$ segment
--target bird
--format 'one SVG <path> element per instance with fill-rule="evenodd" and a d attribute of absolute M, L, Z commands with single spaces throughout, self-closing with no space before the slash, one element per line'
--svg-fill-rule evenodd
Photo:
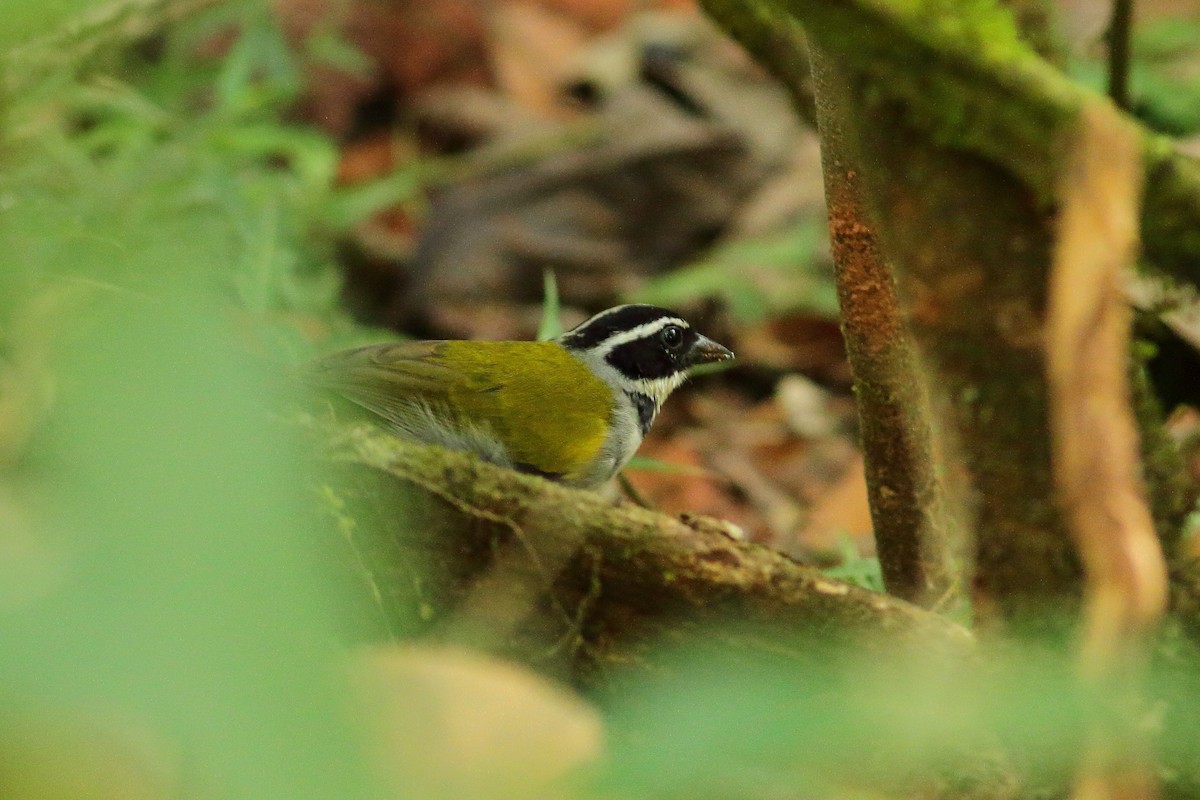
<path fill-rule="evenodd" d="M 734 359 L 732 351 L 697 332 L 683 317 L 667 309 L 645 304 L 627 304 L 605 310 L 549 341 L 482 341 L 470 340 L 398 341 L 341 351 L 315 360 L 307 371 L 307 383 L 361 408 L 400 438 L 472 453 L 488 462 L 578 488 L 596 489 L 614 477 L 636 452 L 667 397 L 685 381 L 692 367 Z"/>

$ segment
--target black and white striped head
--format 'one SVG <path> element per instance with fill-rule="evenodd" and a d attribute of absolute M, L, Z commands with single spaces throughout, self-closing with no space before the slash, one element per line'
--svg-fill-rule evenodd
<path fill-rule="evenodd" d="M 733 352 L 695 331 L 688 322 L 673 312 L 655 306 L 635 304 L 618 306 L 599 313 L 559 338 L 560 344 L 586 358 L 590 363 L 610 367 L 623 389 L 649 396 L 658 406 L 686 377 L 689 369 L 698 365 L 733 359 Z"/>

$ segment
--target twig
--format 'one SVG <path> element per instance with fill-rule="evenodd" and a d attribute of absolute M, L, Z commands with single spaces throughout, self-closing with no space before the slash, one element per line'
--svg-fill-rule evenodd
<path fill-rule="evenodd" d="M 1131 34 L 1133 19 L 1133 0 L 1113 0 L 1113 8 L 1109 26 L 1105 35 L 1108 45 L 1108 95 L 1117 107 L 1126 111 L 1130 109 L 1129 86 L 1129 77 L 1131 54 Z"/>
<path fill-rule="evenodd" d="M 961 560 L 954 553 L 966 550 L 958 527 L 951 520 L 934 448 L 930 406 L 919 377 L 911 337 L 903 321 L 893 279 L 871 224 L 846 116 L 860 113 L 832 58 L 820 47 L 810 48 L 831 241 L 847 356 L 854 375 L 873 526 L 885 584 L 890 592 L 927 608 L 937 604 L 950 613 L 963 602 Z"/>

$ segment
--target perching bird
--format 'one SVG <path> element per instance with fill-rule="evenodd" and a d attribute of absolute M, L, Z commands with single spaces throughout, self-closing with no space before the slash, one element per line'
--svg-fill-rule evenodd
<path fill-rule="evenodd" d="M 682 383 L 693 366 L 733 359 L 733 352 L 696 332 L 689 323 L 671 311 L 648 305 L 623 305 L 602 312 L 552 341 L 419 341 L 374 345 L 336 353 L 316 361 L 309 374 L 311 384 L 334 393 L 381 418 L 397 434 L 408 439 L 471 452 L 492 463 L 581 487 L 598 487 L 614 476 L 633 456 L 667 396 Z"/>

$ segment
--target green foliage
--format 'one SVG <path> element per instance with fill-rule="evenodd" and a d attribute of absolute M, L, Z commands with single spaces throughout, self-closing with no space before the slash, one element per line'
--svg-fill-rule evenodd
<path fill-rule="evenodd" d="M 47 35 L 65 22 L 89 7 L 97 5 L 96 0 L 5 0 L 3 19 L 4 24 L 0 26 L 0 52 L 20 43 Z"/>
<path fill-rule="evenodd" d="M 1135 27 L 1132 39 L 1130 73 L 1130 93 L 1134 114 L 1153 129 L 1175 136 L 1185 136 L 1200 130 L 1200 51 L 1196 44 L 1200 39 L 1200 20 L 1180 17 L 1155 20 Z M 1107 64 L 1101 57 L 1076 60 L 1071 66 L 1072 73 L 1078 80 L 1098 92 L 1106 91 Z"/>
<path fill-rule="evenodd" d="M 547 341 L 555 338 L 563 333 L 560 305 L 555 276 L 553 270 L 547 269 L 543 274 L 544 297 L 542 315 L 536 337 L 538 341 Z"/>
<path fill-rule="evenodd" d="M 223 785 L 218 797 L 354 797 L 362 787 L 342 698 L 340 632 L 348 623 L 349 595 L 329 570 L 331 544 L 318 521 L 305 513 L 304 487 L 312 482 L 299 440 L 270 421 L 273 408 L 284 399 L 261 367 L 246 359 L 217 307 L 184 282 L 187 292 L 160 288 L 152 295 L 90 291 L 79 318 L 66 324 L 60 355 L 53 364 L 58 399 L 18 468 L 3 476 L 0 491 L 17 502 L 17 519 L 0 538 L 26 542 L 27 548 L 0 568 L 10 601 L 0 612 L 0 701 L 36 716 L 69 707 L 77 717 L 113 712 L 188 745 L 188 757 L 200 765 L 198 779 Z"/>
<path fill-rule="evenodd" d="M 338 160 L 336 144 L 314 129 L 282 120 L 282 114 L 302 88 L 302 63 L 289 48 L 263 3 L 227 3 L 171 32 L 156 55 L 115 54 L 119 71 L 76 78 L 60 76 L 11 101 L 0 153 L 5 168 L 1 186 L 13 199 L 0 221 L 0 230 L 23 253 L 34 254 L 15 266 L 17 274 L 39 281 L 88 279 L 135 291 L 162 278 L 164 272 L 183 269 L 257 319 L 280 314 L 311 315 L 340 328 L 346 325 L 336 310 L 340 279 L 332 259 L 331 232 L 349 226 L 378 205 L 334 191 L 332 183 Z M 81 236 L 122 253 L 135 246 L 120 232 L 134 228 L 147 237 L 136 244 L 142 264 L 127 265 L 122 257 L 82 263 L 74 255 Z M 273 338 L 272 355 L 294 360 L 308 354 L 308 342 L 282 326 L 257 331 Z M 155 247 L 165 247 L 158 269 L 146 266 Z M 215 43 L 229 41 L 222 58 L 210 55 Z M 411 175 L 401 181 L 410 192 Z"/>
<path fill-rule="evenodd" d="M 840 561 L 837 565 L 821 570 L 829 577 L 845 581 L 869 590 L 881 593 L 885 591 L 879 558 L 862 556 L 849 536 L 842 532 L 838 541 Z"/>
<path fill-rule="evenodd" d="M 836 291 L 828 261 L 820 256 L 825 224 L 824 219 L 811 219 L 784 233 L 749 241 L 733 243 L 719 250 L 708 259 L 692 266 L 663 275 L 636 292 L 634 301 L 671 307 L 684 306 L 704 298 L 719 298 L 737 319 L 746 323 L 757 323 L 780 313 L 799 310 L 832 319 L 837 317 L 838 309 Z M 722 369 L 731 365 L 727 364 L 715 365 Z"/>
<path fill-rule="evenodd" d="M 708 470 L 701 467 L 683 464 L 669 463 L 646 456 L 635 456 L 629 460 L 624 469 L 626 471 L 637 471 L 684 475 L 703 477 L 712 477 L 712 473 Z"/>
<path fill-rule="evenodd" d="M 942 780 L 987 786 L 1018 765 L 1039 782 L 1063 790 L 1075 763 L 1089 700 L 1079 690 L 1068 661 L 1027 650 L 967 664 L 926 650 L 912 650 L 899 642 L 875 643 L 875 657 L 865 656 L 861 649 L 787 631 L 731 628 L 709 631 L 710 644 L 699 637 L 665 656 L 661 677 L 632 677 L 614 693 L 610 715 L 613 754 L 604 787 L 621 797 L 833 797 L 920 794 L 920 781 L 943 775 Z M 776 656 L 750 655 L 716 643 L 733 641 L 771 640 Z M 1014 762 L 1002 765 L 995 759 L 1001 745 Z"/>
<path fill-rule="evenodd" d="M 1155 129 L 1177 136 L 1187 135 L 1200 130 L 1200 50 L 1196 47 L 1200 39 L 1200 19 L 1175 18 L 1162 20 L 1138 29 L 1134 35 L 1133 48 L 1135 59 L 1131 80 L 1136 114 Z"/>
<path fill-rule="evenodd" d="M 1083 687 L 1073 653 L 1014 641 L 989 649 L 981 644 L 972 659 L 873 633 L 869 643 L 843 634 L 822 637 L 809 632 L 733 624 L 702 631 L 657 656 L 656 670 L 633 673 L 606 693 L 611 754 L 599 782 L 607 796 L 634 798 L 726 798 L 915 796 L 934 790 L 948 797 L 1065 796 L 1097 720 L 1155 715 L 1164 754 L 1175 769 L 1163 769 L 1164 796 L 1194 797 L 1196 764 L 1200 763 L 1200 715 L 1195 714 L 1197 650 L 1187 643 L 1178 658 L 1151 671 L 1140 700 L 1129 686 Z M 735 646 L 754 641 L 760 647 Z"/>
<path fill-rule="evenodd" d="M 369 77 L 375 67 L 369 58 L 341 36 L 336 30 L 318 22 L 316 27 L 309 35 L 305 44 L 305 54 L 311 63 L 328 67 L 356 77 Z"/>
<path fill-rule="evenodd" d="M 275 421 L 291 396 L 273 369 L 248 353 L 284 362 L 307 354 L 312 345 L 285 320 L 305 315 L 346 326 L 332 313 L 339 289 L 328 243 L 315 232 L 338 158 L 334 144 L 316 131 L 282 121 L 280 112 L 301 87 L 300 67 L 261 3 L 234 3 L 170 32 L 158 57 L 110 53 L 116 72 L 57 76 L 7 100 L 0 146 L 0 460 L 0 703 L 35 726 L 65 717 L 86 739 L 87 719 L 120 731 L 152 730 L 166 748 L 164 768 L 192 797 L 364 797 L 365 775 L 346 708 L 343 637 L 363 622 L 346 578 L 332 571 L 334 538 L 307 487 L 319 485 L 294 430 Z M 39 786 L 39 762 L 4 758 L 0 786 Z M 198 46 L 231 29 L 240 31 L 221 58 L 202 57 Z M 20 741 L 25 730 L 9 714 L 0 720 L 0 742 Z M 75 752 L 49 750 L 50 772 L 70 773 Z"/>
<path fill-rule="evenodd" d="M 400 167 L 392 173 L 354 185 L 335 188 L 330 194 L 321 215 L 322 222 L 334 231 L 346 231 L 377 212 L 402 204 L 411 204 L 419 200 L 420 189 L 438 174 L 431 165 L 421 160 Z"/>

